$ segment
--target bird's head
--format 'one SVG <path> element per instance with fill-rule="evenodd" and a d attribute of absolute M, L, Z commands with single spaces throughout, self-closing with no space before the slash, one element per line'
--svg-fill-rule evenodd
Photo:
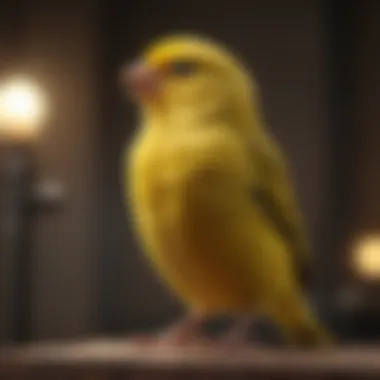
<path fill-rule="evenodd" d="M 184 110 L 199 114 L 220 114 L 224 117 L 235 112 L 241 112 L 252 108 L 253 98 L 255 90 L 251 77 L 237 58 L 223 47 L 216 43 L 198 36 L 186 35 L 177 35 L 159 40 L 147 48 L 136 61 L 122 70 L 122 78 L 138 105 L 143 109 L 149 109 L 167 113 L 177 110 Z"/>

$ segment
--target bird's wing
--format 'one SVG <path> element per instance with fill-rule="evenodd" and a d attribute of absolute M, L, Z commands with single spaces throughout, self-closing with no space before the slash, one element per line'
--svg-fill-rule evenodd
<path fill-rule="evenodd" d="M 311 255 L 308 238 L 302 214 L 295 193 L 290 176 L 290 171 L 286 160 L 281 151 L 274 141 L 270 141 L 269 143 L 255 149 L 255 153 L 258 165 L 259 173 L 259 180 L 253 190 L 253 197 L 254 201 L 271 223 L 277 232 L 281 235 L 288 245 L 291 253 L 297 275 L 302 285 L 307 287 L 310 283 L 310 274 Z"/>

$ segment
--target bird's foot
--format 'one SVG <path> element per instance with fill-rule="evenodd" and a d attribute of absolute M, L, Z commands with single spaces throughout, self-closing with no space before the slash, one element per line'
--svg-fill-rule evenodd
<path fill-rule="evenodd" d="M 249 332 L 250 326 L 256 321 L 251 317 L 249 318 L 243 318 L 225 334 L 219 340 L 219 347 L 220 347 L 229 351 L 244 349 L 252 346 L 252 344 L 249 340 Z"/>
<path fill-rule="evenodd" d="M 172 326 L 161 332 L 154 334 L 148 334 L 135 336 L 132 341 L 139 344 L 143 344 L 176 347 L 199 345 L 208 345 L 212 343 L 202 335 L 200 331 L 200 327 L 203 321 L 203 318 L 196 316 L 189 316 L 189 317 Z"/>
<path fill-rule="evenodd" d="M 248 338 L 242 334 L 236 334 L 232 332 L 228 333 L 220 339 L 220 345 L 224 348 L 231 350 L 240 349 L 247 347 L 249 343 Z"/>
<path fill-rule="evenodd" d="M 194 331 L 191 329 L 182 328 L 182 326 L 173 326 L 167 330 L 157 336 L 160 343 L 166 346 L 173 346 L 178 347 L 208 345 L 212 343 L 204 337 L 199 331 Z"/>

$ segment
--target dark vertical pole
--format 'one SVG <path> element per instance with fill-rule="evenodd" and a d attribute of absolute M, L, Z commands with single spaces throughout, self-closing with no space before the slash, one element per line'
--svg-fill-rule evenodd
<path fill-rule="evenodd" d="M 99 282 L 98 286 L 99 296 L 99 327 L 102 332 L 113 333 L 121 329 L 125 320 L 125 316 L 119 303 L 119 289 L 122 288 L 122 278 L 120 270 L 123 266 L 119 254 L 118 249 L 114 249 L 113 242 L 109 237 L 109 233 L 105 224 L 99 224 L 99 230 L 101 231 L 99 245 L 100 245 L 98 266 L 99 270 Z M 119 18 L 117 14 L 120 2 L 112 0 L 102 2 L 103 8 L 101 14 L 100 22 L 103 34 L 101 42 L 102 54 L 102 75 L 101 92 L 103 95 L 102 103 L 103 105 L 102 114 L 99 116 L 103 125 L 108 125 L 112 124 L 113 135 L 116 131 L 118 112 L 116 105 L 118 101 L 115 90 L 116 86 L 116 59 L 118 48 L 115 44 L 117 40 L 117 32 L 119 25 Z M 106 159 L 108 160 L 108 153 L 115 148 L 110 146 L 111 136 L 104 127 L 100 131 L 102 143 L 101 152 L 103 160 L 100 164 L 100 168 L 101 172 L 99 185 L 101 192 L 99 201 L 102 205 L 106 200 L 109 189 L 105 188 L 104 183 L 112 183 L 112 175 L 106 166 Z M 105 220 L 109 218 L 108 214 L 108 210 L 102 207 L 100 220 Z"/>
<path fill-rule="evenodd" d="M 118 144 L 125 139 L 124 132 L 120 127 L 120 122 L 124 113 L 123 100 L 120 91 L 117 73 L 122 61 L 128 35 L 122 31 L 125 20 L 121 20 L 120 13 L 128 4 L 117 0 L 103 1 L 103 10 L 100 21 L 103 33 L 102 46 L 102 75 L 103 81 L 100 91 L 103 95 L 102 103 L 103 107 L 100 117 L 104 126 L 100 131 L 102 143 L 101 151 L 103 155 L 103 160 L 100 164 L 101 170 L 100 179 L 101 197 L 100 201 L 102 205 L 109 202 L 109 197 L 115 195 L 121 199 L 120 188 L 114 189 L 113 184 L 120 173 L 120 153 Z M 117 228 L 125 228 L 121 225 L 118 227 L 101 224 L 100 229 L 99 275 L 99 322 L 101 330 L 110 333 L 124 332 L 127 318 L 125 306 L 127 294 L 125 283 L 126 268 L 124 255 L 120 255 L 120 243 Z M 108 207 L 102 207 L 100 220 L 108 220 L 118 218 L 120 211 Z M 112 133 L 109 133 L 109 125 L 112 125 Z M 108 166 L 110 161 L 114 163 L 113 167 Z M 107 186 L 112 183 L 112 187 Z"/>
<path fill-rule="evenodd" d="M 354 90 L 353 86 L 354 74 L 353 66 L 355 29 L 354 17 L 355 11 L 355 1 L 351 0 L 342 1 L 338 0 L 330 0 L 325 3 L 328 16 L 327 21 L 328 34 L 327 32 L 328 47 L 327 51 L 329 92 L 330 138 L 332 150 L 330 154 L 331 159 L 330 174 L 331 191 L 330 196 L 328 221 L 326 227 L 327 246 L 323 253 L 323 277 L 320 281 L 324 298 L 328 306 L 329 312 L 337 312 L 336 297 L 337 291 L 342 284 L 344 274 L 341 262 L 341 253 L 345 245 L 349 227 L 349 223 L 352 212 L 352 188 L 351 184 L 355 150 L 354 149 L 355 128 L 353 119 L 354 97 L 353 99 Z"/>
<path fill-rule="evenodd" d="M 31 312 L 30 308 L 31 294 L 31 220 L 33 211 L 31 200 L 31 186 L 34 174 L 32 155 L 27 146 L 8 146 L 2 146 L 2 176 L 1 187 L 2 191 L 1 224 L 1 251 L 3 268 L 2 269 L 2 282 L 3 288 L 2 295 L 3 301 L 2 306 L 7 308 L 7 312 L 4 316 L 4 330 L 5 340 L 16 342 L 24 341 L 30 339 L 30 326 Z"/>
<path fill-rule="evenodd" d="M 18 238 L 15 242 L 16 271 L 15 276 L 16 281 L 15 294 L 15 320 L 16 324 L 15 333 L 15 341 L 28 341 L 31 337 L 31 294 L 32 259 L 32 220 L 34 216 L 33 186 L 35 174 L 34 159 L 32 150 L 27 147 L 18 147 L 15 152 L 15 160 L 18 160 L 18 175 L 14 184 L 15 196 L 14 213 L 18 215 L 17 223 L 15 226 Z"/>
<path fill-rule="evenodd" d="M 28 278 L 25 273 L 29 264 L 25 260 L 22 271 L 18 263 L 26 257 L 20 252 L 25 251 L 27 230 L 29 229 L 26 214 L 19 220 L 17 215 L 22 211 L 19 197 L 23 197 L 20 192 L 25 188 L 18 189 L 19 180 L 22 187 L 27 185 L 27 178 L 31 173 L 28 168 L 32 162 L 26 157 L 29 153 L 14 150 L 3 141 L 0 141 L 0 165 L 1 169 L 0 180 L 0 291 L 0 342 L 26 338 L 29 334 L 26 319 L 30 317 L 28 309 L 29 299 L 27 293 L 24 298 L 24 290 L 27 286 Z M 0 78 L 17 74 L 23 62 L 23 40 L 25 20 L 25 0 L 2 0 L 0 4 Z M 23 284 L 16 282 L 20 275 L 19 270 L 23 273 Z M 18 234 L 25 236 L 25 240 L 15 241 Z M 15 210 L 11 211 L 14 205 Z"/>

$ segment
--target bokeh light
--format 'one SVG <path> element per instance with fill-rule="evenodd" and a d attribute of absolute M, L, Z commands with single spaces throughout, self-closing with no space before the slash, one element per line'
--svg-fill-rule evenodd
<path fill-rule="evenodd" d="M 30 80 L 22 78 L 11 79 L 0 85 L 0 137 L 11 139 L 20 140 L 31 139 L 38 133 L 42 125 L 46 115 L 46 106 L 45 99 L 40 88 Z"/>
<path fill-rule="evenodd" d="M 354 246 L 353 256 L 354 266 L 359 275 L 367 279 L 371 279 L 372 280 L 376 279 L 380 280 L 380 235 L 369 235 L 358 239 Z"/>

